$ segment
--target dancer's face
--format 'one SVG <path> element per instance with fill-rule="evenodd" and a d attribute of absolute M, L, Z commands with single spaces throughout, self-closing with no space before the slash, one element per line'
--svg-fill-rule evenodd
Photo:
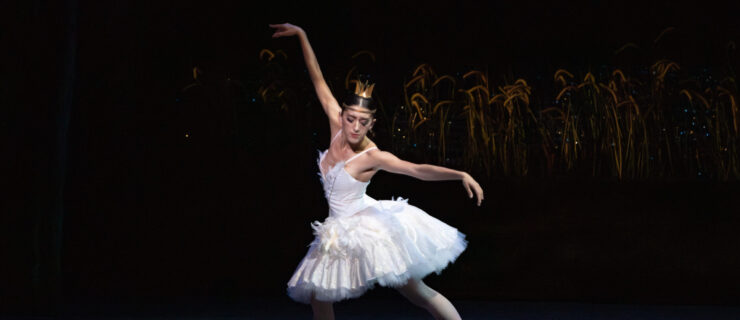
<path fill-rule="evenodd" d="M 353 144 L 361 142 L 367 133 L 373 126 L 376 120 L 368 109 L 357 106 L 349 106 L 344 108 L 340 116 L 341 116 L 342 130 L 347 141 Z"/>

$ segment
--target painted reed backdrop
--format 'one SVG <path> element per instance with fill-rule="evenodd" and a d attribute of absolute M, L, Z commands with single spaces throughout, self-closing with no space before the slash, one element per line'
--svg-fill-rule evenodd
<path fill-rule="evenodd" d="M 561 69 L 554 71 L 549 88 L 534 88 L 527 79 L 491 74 L 484 69 L 474 69 L 455 74 L 439 74 L 428 63 L 414 67 L 401 84 L 381 83 L 376 86 L 375 96 L 379 104 L 377 131 L 381 132 L 384 145 L 399 156 L 410 160 L 445 165 L 492 176 L 519 177 L 551 177 L 568 176 L 623 180 L 674 179 L 707 179 L 724 181 L 740 179 L 738 87 L 730 56 L 736 55 L 734 42 L 727 42 L 728 62 L 724 68 L 694 72 L 683 71 L 680 62 L 659 58 L 649 65 L 630 67 L 634 74 L 616 67 L 584 68 L 578 71 Z M 257 92 L 264 105 L 288 111 L 305 107 L 307 98 L 313 93 L 310 81 L 291 73 L 283 66 L 289 57 L 284 51 L 263 49 L 260 53 L 264 68 Z M 342 75 L 326 76 L 338 98 L 359 79 L 367 79 L 383 66 L 376 66 L 373 52 L 361 51 L 351 57 L 350 65 Z M 666 28 L 655 40 L 656 45 L 673 28 Z M 636 45 L 628 44 L 618 50 L 617 54 Z M 286 79 L 296 79 L 292 85 L 286 85 Z"/>

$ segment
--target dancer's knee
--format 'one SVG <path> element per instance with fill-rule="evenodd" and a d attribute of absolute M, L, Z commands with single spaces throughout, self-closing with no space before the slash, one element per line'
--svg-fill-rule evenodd
<path fill-rule="evenodd" d="M 406 285 L 397 288 L 397 290 L 414 304 L 421 307 L 426 308 L 429 306 L 430 300 L 438 294 L 436 291 L 430 288 L 420 280 L 410 279 Z"/>
<path fill-rule="evenodd" d="M 318 300 L 312 298 L 311 303 L 312 308 L 315 310 L 324 310 L 328 311 L 333 309 L 332 308 L 333 306 L 331 302 L 327 302 Z"/>
<path fill-rule="evenodd" d="M 333 306 L 332 302 L 328 302 L 324 301 L 316 300 L 312 294 L 311 300 L 311 304 L 313 312 L 314 319 L 319 320 L 334 320 Z"/>

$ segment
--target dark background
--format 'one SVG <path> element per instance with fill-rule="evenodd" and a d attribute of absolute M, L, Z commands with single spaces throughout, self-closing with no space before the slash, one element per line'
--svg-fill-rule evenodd
<path fill-rule="evenodd" d="M 327 210 L 316 172 L 316 149 L 326 149 L 329 139 L 325 120 L 310 90 L 297 95 L 315 109 L 281 113 L 254 101 L 262 76 L 260 49 L 284 50 L 288 56 L 285 66 L 293 82 L 308 82 L 296 38 L 272 40 L 268 23 L 292 22 L 306 29 L 327 78 L 337 84 L 347 69 L 349 57 L 360 49 L 375 52 L 379 95 L 399 98 L 401 85 L 419 63 L 428 63 L 444 74 L 482 68 L 502 77 L 549 78 L 557 68 L 584 70 L 606 63 L 627 68 L 648 65 L 660 58 L 676 59 L 685 69 L 718 68 L 737 61 L 737 53 L 728 56 L 727 41 L 738 41 L 737 7 L 707 2 L 676 3 L 668 1 L 576 1 L 545 4 L 529 1 L 465 2 L 344 2 L 337 6 L 310 2 L 78 1 L 32 1 L 4 5 L 0 91 L 4 182 L 2 209 L 2 276 L 0 299 L 8 311 L 43 312 L 75 299 L 130 300 L 140 303 L 196 296 L 232 299 L 254 296 L 286 299 L 284 286 L 312 238 L 309 222 L 325 218 Z M 737 304 L 739 296 L 738 183 L 695 180 L 624 182 L 568 178 L 524 179 L 479 177 L 488 197 L 480 209 L 472 205 L 457 182 L 426 183 L 381 172 L 369 187 L 369 195 L 379 199 L 401 196 L 468 235 L 471 247 L 440 276 L 431 276 L 427 282 L 452 299 L 529 300 L 642 303 Z M 614 52 L 630 41 L 639 47 L 636 53 L 614 60 Z M 192 67 L 202 69 L 199 88 L 184 95 L 182 88 L 193 82 Z M 654 38 L 667 27 L 676 28 L 665 45 L 654 48 Z M 368 296 L 395 295 L 391 290 L 375 289 Z M 192 139 L 182 139 L 183 129 L 193 132 Z"/>

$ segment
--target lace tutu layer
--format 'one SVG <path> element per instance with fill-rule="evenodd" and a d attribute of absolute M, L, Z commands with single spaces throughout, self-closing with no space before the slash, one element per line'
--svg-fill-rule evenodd
<path fill-rule="evenodd" d="M 465 235 L 456 229 L 429 215 L 417 207 L 408 204 L 406 198 L 396 200 L 382 200 L 352 215 L 343 217 L 329 217 L 323 223 L 317 222 L 312 223 L 315 239 L 311 244 L 307 254 L 299 264 L 288 284 L 288 295 L 297 302 L 310 303 L 311 293 L 315 294 L 316 299 L 323 301 L 336 301 L 358 297 L 377 283 L 383 286 L 396 287 L 405 284 L 410 278 L 421 279 L 432 272 L 439 274 L 449 263 L 454 262 L 467 246 Z"/>

